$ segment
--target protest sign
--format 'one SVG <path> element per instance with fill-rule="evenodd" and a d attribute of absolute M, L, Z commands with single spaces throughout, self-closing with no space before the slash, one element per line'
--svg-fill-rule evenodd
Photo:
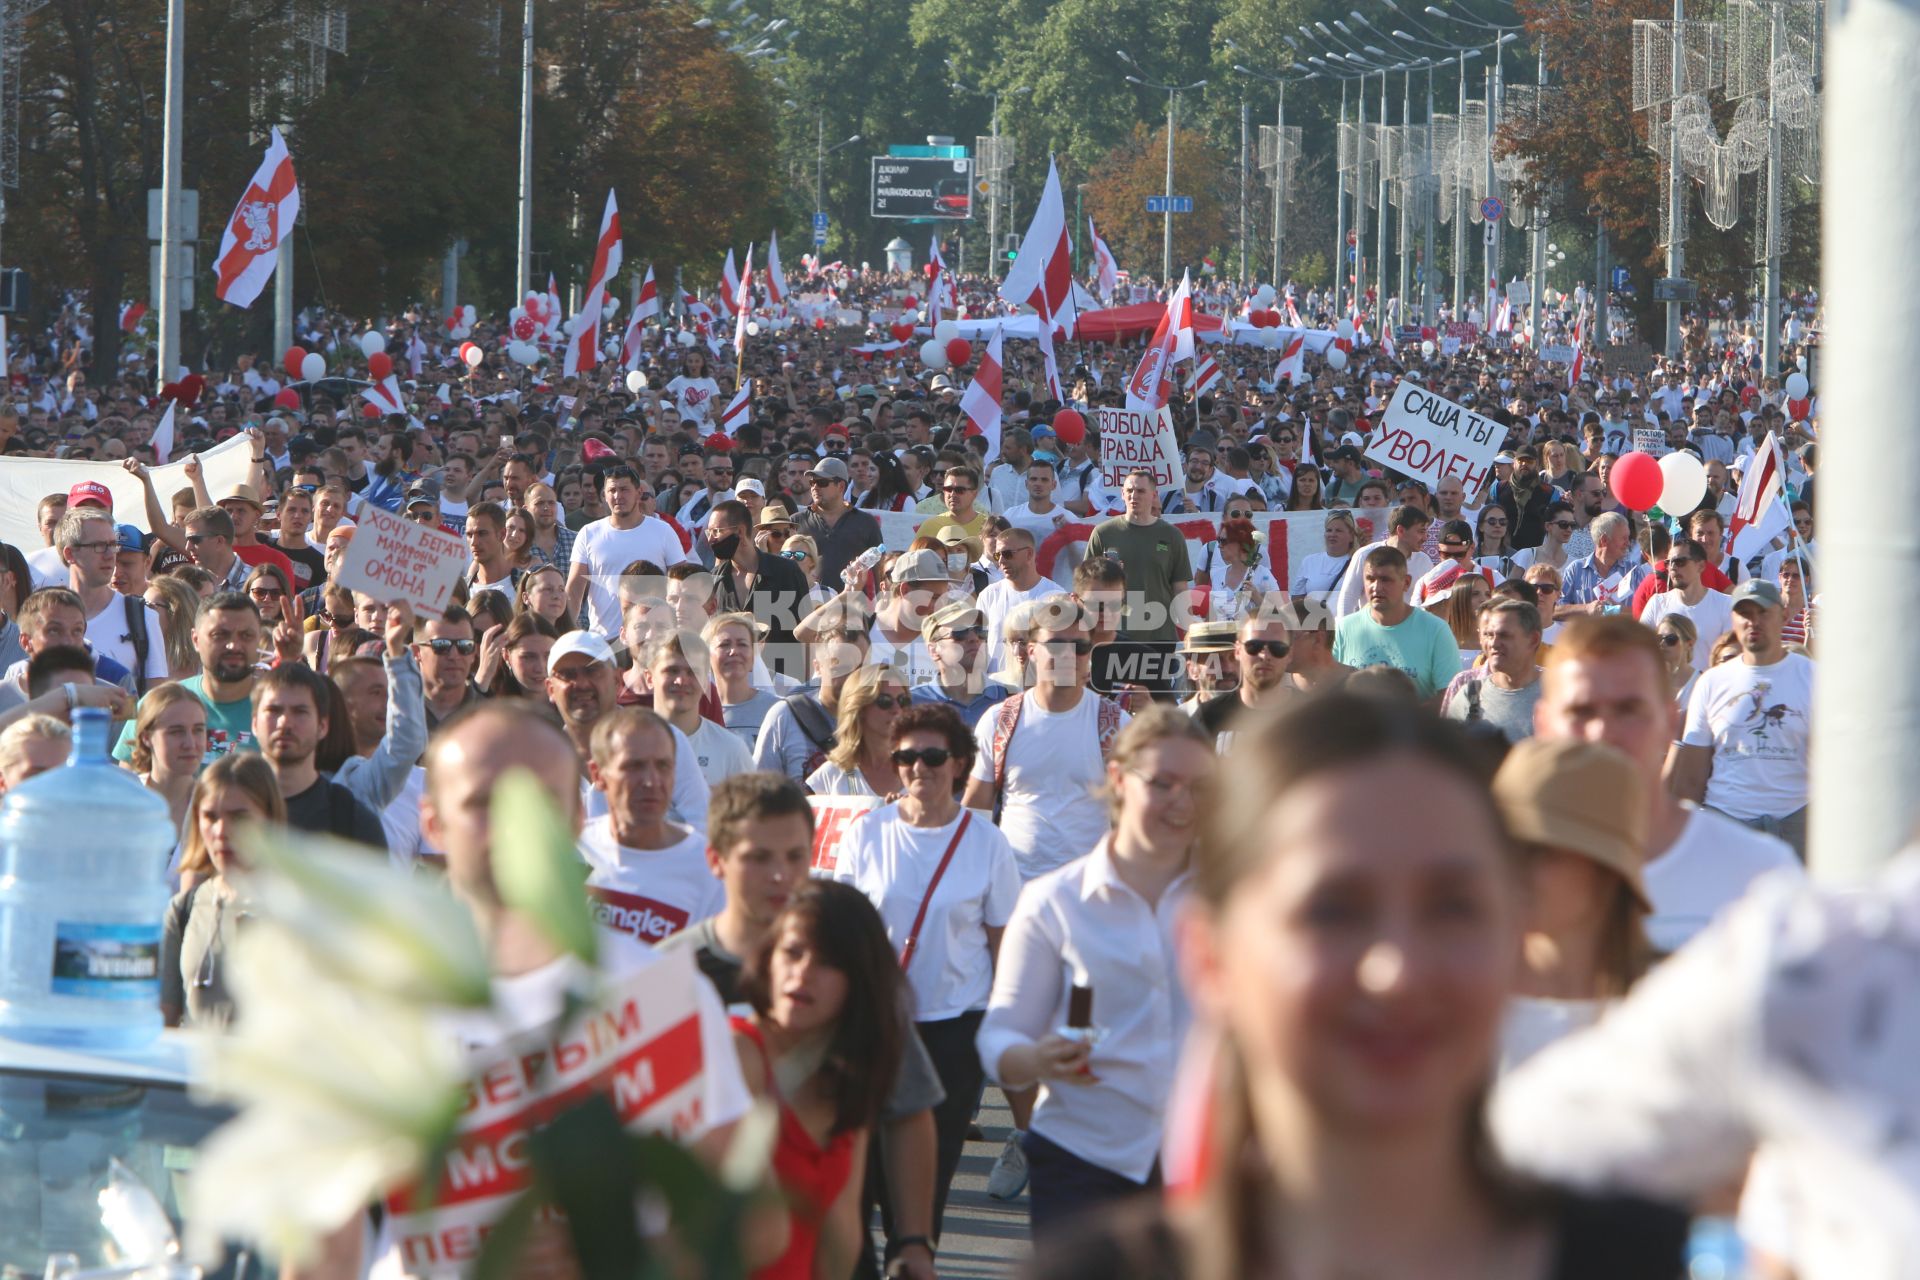
<path fill-rule="evenodd" d="M 1657 427 L 1636 427 L 1633 431 L 1633 449 L 1656 458 L 1662 457 L 1671 452 L 1663 428 Z"/>
<path fill-rule="evenodd" d="M 1551 362 L 1570 365 L 1576 357 L 1575 348 L 1567 344 L 1547 344 L 1540 348 L 1538 354 L 1540 359 Z"/>
<path fill-rule="evenodd" d="M 561 1027 L 477 1051 L 473 1056 L 468 1095 L 435 1190 L 429 1197 L 414 1189 L 390 1196 L 391 1235 L 406 1274 L 431 1277 L 468 1275 L 490 1230 L 533 1179 L 527 1143 L 531 1133 L 566 1108 L 595 1093 L 608 1094 L 623 1126 L 634 1132 L 664 1132 L 681 1139 L 696 1135 L 708 1122 L 702 1111 L 705 1062 L 697 991 L 701 978 L 690 950 L 660 951 L 653 962 L 621 979 Z"/>
<path fill-rule="evenodd" d="M 813 809 L 815 826 L 812 857 L 812 870 L 816 876 L 831 876 L 837 865 L 837 847 L 854 821 L 880 803 L 878 798 L 870 796 L 829 796 L 813 795 L 808 798 Z"/>
<path fill-rule="evenodd" d="M 1103 407 L 1096 410 L 1100 440 L 1102 482 L 1116 492 L 1120 490 L 1127 474 L 1138 468 L 1149 468 L 1154 472 L 1156 488 L 1165 489 L 1181 481 L 1181 460 L 1173 428 L 1171 410 L 1163 406 L 1152 412 Z"/>
<path fill-rule="evenodd" d="M 1446 475 L 1459 479 L 1469 494 L 1477 493 L 1488 478 L 1493 459 L 1504 442 L 1507 430 L 1502 424 L 1434 394 L 1412 381 L 1400 381 L 1378 428 L 1370 436 L 1363 456 L 1402 474 L 1419 477 L 1431 487 Z"/>
<path fill-rule="evenodd" d="M 1609 370 L 1617 374 L 1632 375 L 1646 374 L 1652 370 L 1656 357 L 1651 347 L 1645 343 L 1628 343 L 1601 347 L 1599 352 Z"/>
<path fill-rule="evenodd" d="M 442 614 L 468 557 L 464 540 L 440 530 L 412 523 L 367 503 L 353 514 L 357 527 L 335 582 L 346 589 L 365 593 L 383 602 L 406 601 L 421 618 Z"/>

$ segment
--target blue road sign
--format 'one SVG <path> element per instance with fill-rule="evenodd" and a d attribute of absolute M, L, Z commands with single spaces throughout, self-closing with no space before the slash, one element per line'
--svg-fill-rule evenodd
<path fill-rule="evenodd" d="M 825 232 L 829 226 L 829 215 L 824 212 L 817 212 L 813 214 L 812 225 L 815 232 Z"/>
<path fill-rule="evenodd" d="M 1627 268 L 1617 265 L 1612 271 L 1612 287 L 1617 290 L 1624 290 L 1630 284 L 1630 276 Z"/>
<path fill-rule="evenodd" d="M 813 245 L 817 250 L 825 247 L 827 236 L 825 229 L 816 229 L 813 234 Z"/>
<path fill-rule="evenodd" d="M 1191 213 L 1193 209 L 1193 198 L 1189 196 L 1161 196 L 1146 197 L 1146 210 L 1151 213 Z"/>

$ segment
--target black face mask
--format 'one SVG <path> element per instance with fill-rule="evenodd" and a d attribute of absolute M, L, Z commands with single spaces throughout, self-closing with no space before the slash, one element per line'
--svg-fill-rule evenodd
<path fill-rule="evenodd" d="M 737 533 L 729 533 L 723 537 L 710 540 L 709 545 L 714 555 L 717 560 L 731 560 L 740 545 L 741 539 Z"/>

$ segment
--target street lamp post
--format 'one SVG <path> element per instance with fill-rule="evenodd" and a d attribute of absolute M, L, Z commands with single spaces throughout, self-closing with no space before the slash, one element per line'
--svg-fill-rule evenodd
<path fill-rule="evenodd" d="M 523 17 L 518 192 L 518 242 L 515 299 L 524 299 L 531 289 L 532 195 L 532 114 L 534 51 L 533 0 L 525 0 Z"/>
<path fill-rule="evenodd" d="M 1131 73 L 1125 77 L 1129 83 L 1168 93 L 1167 130 L 1163 223 L 1163 259 L 1161 279 L 1164 287 L 1170 280 L 1172 227 L 1174 136 L 1177 122 L 1177 101 L 1179 93 L 1203 88 L 1208 82 L 1205 78 L 1186 85 L 1167 85 Z M 1139 64 L 1125 50 L 1117 50 L 1117 56 L 1128 65 L 1138 68 Z"/>
<path fill-rule="evenodd" d="M 183 144 L 185 0 L 169 0 L 165 53 L 166 80 L 164 114 L 161 229 L 160 312 L 156 384 L 177 378 L 180 360 L 180 306 L 182 290 L 180 279 L 182 148 Z"/>
<path fill-rule="evenodd" d="M 1272 232 L 1273 283 L 1277 289 L 1282 283 L 1282 248 L 1286 194 L 1286 140 L 1285 90 L 1290 81 L 1285 77 L 1259 72 L 1235 63 L 1233 68 L 1236 73 L 1273 84 L 1277 88 L 1275 165 L 1274 186 L 1275 190 Z M 1293 78 L 1301 81 L 1318 78 L 1319 72 L 1310 72 Z M 1346 86 L 1343 79 L 1341 123 L 1345 122 L 1345 100 Z M 1340 204 L 1339 182 L 1336 171 L 1336 204 Z M 1336 240 L 1343 239 L 1343 227 L 1336 226 Z M 1335 260 L 1336 286 L 1339 270 L 1339 256 L 1337 252 Z M 1343 220 L 1342 209 L 1336 216 L 1337 224 Z"/>
<path fill-rule="evenodd" d="M 824 161 L 827 156 L 845 147 L 856 144 L 862 140 L 862 135 L 857 133 L 830 148 L 824 145 L 824 111 L 817 116 L 816 171 L 816 182 L 814 208 L 816 216 L 824 212 Z"/>

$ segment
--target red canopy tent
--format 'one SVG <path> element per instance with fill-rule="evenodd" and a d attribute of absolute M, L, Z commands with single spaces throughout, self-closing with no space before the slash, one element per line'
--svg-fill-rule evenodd
<path fill-rule="evenodd" d="M 1165 302 L 1148 302 L 1080 314 L 1073 338 L 1078 341 L 1120 342 L 1150 337 L 1167 311 Z M 1202 314 L 1196 311 L 1194 315 L 1194 326 L 1197 333 L 1218 333 L 1224 324 L 1220 318 Z"/>

